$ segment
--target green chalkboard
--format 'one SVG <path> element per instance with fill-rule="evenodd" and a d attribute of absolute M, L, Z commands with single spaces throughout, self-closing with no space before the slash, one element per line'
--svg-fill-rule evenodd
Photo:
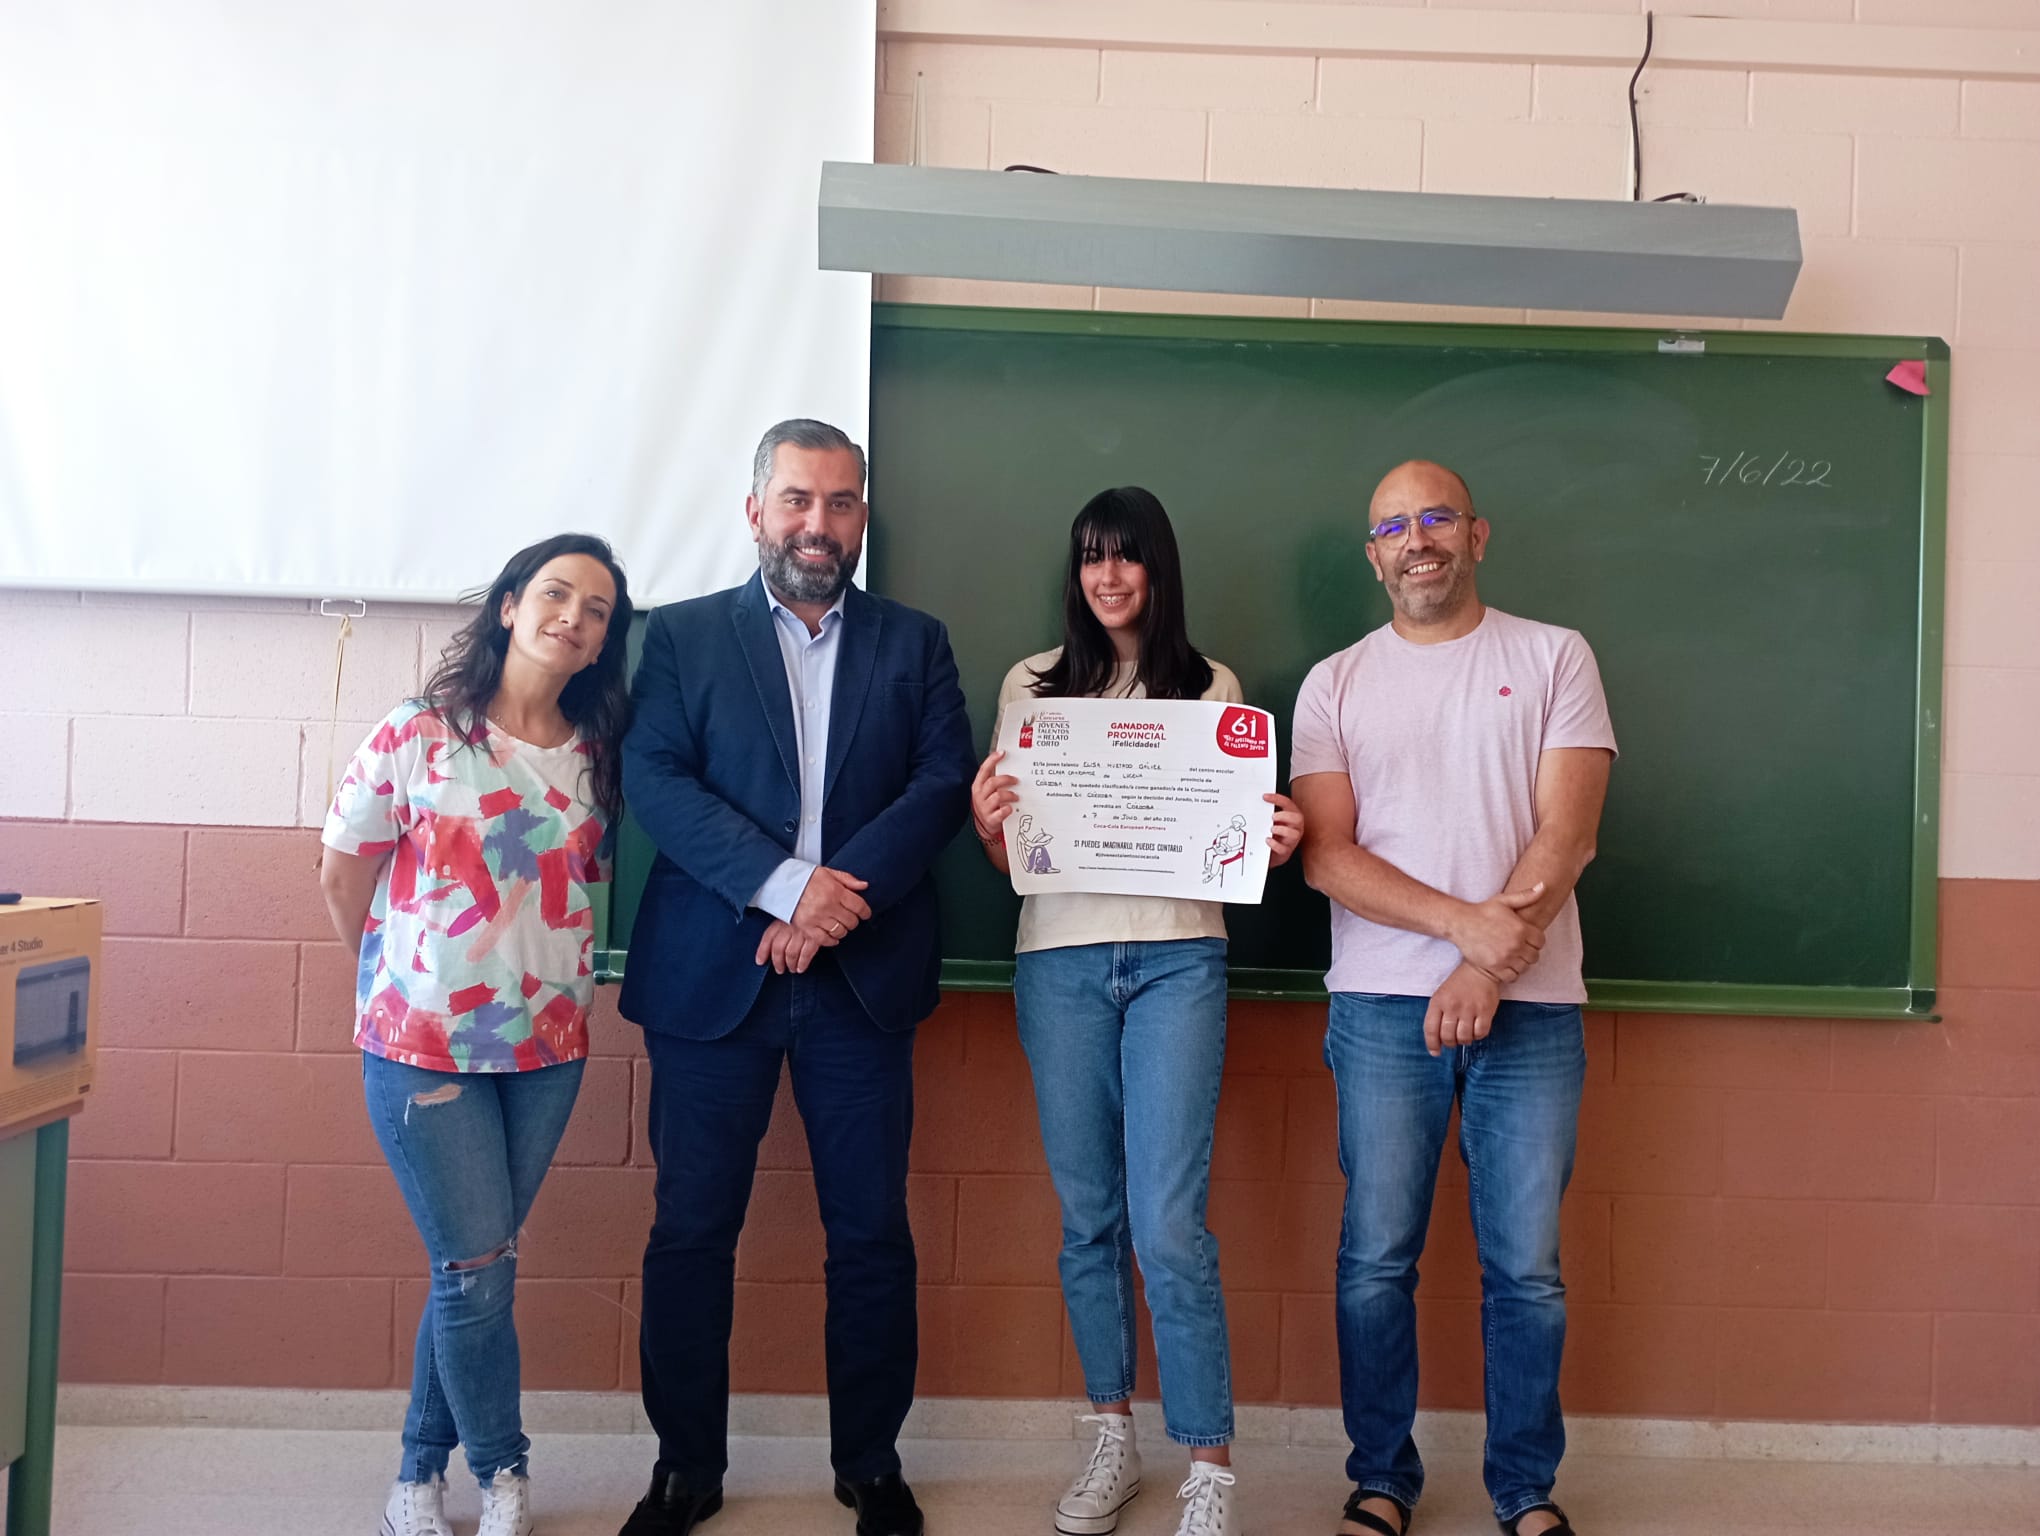
<path fill-rule="evenodd" d="M 1602 1007 L 1857 1015 L 1928 1011 L 1932 1003 L 1947 348 L 1939 340 L 1245 320 L 880 306 L 873 331 L 869 583 L 948 622 L 979 744 L 988 738 L 998 682 L 1014 660 L 1055 643 L 1064 543 L 1075 510 L 1101 487 L 1141 483 L 1167 505 L 1183 546 L 1192 640 L 1239 672 L 1249 699 L 1275 711 L 1285 739 L 1296 691 L 1309 667 L 1388 618 L 1364 555 L 1364 504 L 1380 473 L 1414 455 L 1461 469 L 1494 529 L 1481 591 L 1498 608 L 1581 630 L 1595 646 L 1621 745 L 1596 861 L 1579 889 L 1592 994 Z M 1236 993 L 1319 997 L 1328 948 L 1325 906 L 1292 868 L 1276 872 L 1263 907 L 1228 909 Z M 964 836 L 941 863 L 948 986 L 1009 985 L 1017 900 Z M 1924 357 L 1935 395 L 1921 400 L 1884 382 L 1893 363 Z M 619 940 L 649 853 L 637 846 L 619 871 Z"/>

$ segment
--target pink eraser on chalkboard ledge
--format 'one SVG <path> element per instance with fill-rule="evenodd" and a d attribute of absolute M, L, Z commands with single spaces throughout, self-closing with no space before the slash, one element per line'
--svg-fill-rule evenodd
<path fill-rule="evenodd" d="M 1930 392 L 1925 377 L 1925 363 L 1921 361 L 1903 361 L 1894 366 L 1886 375 L 1887 382 L 1914 395 L 1927 396 Z"/>

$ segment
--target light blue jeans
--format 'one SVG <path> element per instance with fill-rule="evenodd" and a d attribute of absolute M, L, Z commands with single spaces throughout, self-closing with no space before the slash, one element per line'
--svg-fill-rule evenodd
<path fill-rule="evenodd" d="M 519 1351 L 513 1316 L 516 1242 L 572 1112 L 586 1062 L 578 1061 L 523 1072 L 461 1074 L 424 1070 L 364 1052 L 363 1081 L 369 1117 L 428 1253 L 430 1289 L 417 1334 L 410 1402 L 403 1430 L 399 1480 L 424 1483 L 444 1474 L 455 1444 L 464 1445 L 471 1472 L 485 1485 L 502 1468 L 524 1474 L 530 1445 L 521 1428 Z"/>
<path fill-rule="evenodd" d="M 1225 1044 L 1226 992 L 1225 941 L 1213 939 L 1075 946 L 1023 953 L 1016 958 L 1015 991 L 1021 1041 L 1030 1060 L 1046 1156 L 1063 1213 L 1062 1286 L 1089 1397 L 1096 1403 L 1122 1402 L 1134 1393 L 1137 1357 L 1132 1267 L 1137 1254 L 1152 1318 L 1167 1435 L 1192 1447 L 1226 1445 L 1234 1434 L 1228 1339 L 1216 1240 L 1205 1225 L 1210 1166 Z"/>
<path fill-rule="evenodd" d="M 1353 1446 L 1347 1473 L 1356 1486 L 1415 1505 L 1423 1487 L 1423 1467 L 1411 1434 L 1418 1389 L 1415 1293 L 1441 1153 L 1455 1097 L 1461 1109 L 1460 1143 L 1481 1270 L 1487 1430 L 1483 1472 L 1496 1517 L 1505 1522 L 1549 1498 L 1565 1443 L 1558 1387 L 1566 1321 L 1559 1257 L 1559 1205 L 1572 1168 L 1586 1055 L 1579 1006 L 1503 1001 L 1488 1038 L 1430 1057 L 1422 1039 L 1427 997 L 1333 993 L 1325 1053 L 1337 1085 L 1339 1155 L 1348 1183 L 1337 1269 L 1337 1330 L 1345 1427 Z"/>

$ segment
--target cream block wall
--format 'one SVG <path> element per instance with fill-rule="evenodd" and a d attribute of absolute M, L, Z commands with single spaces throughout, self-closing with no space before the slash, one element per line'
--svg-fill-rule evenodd
<path fill-rule="evenodd" d="M 0 701 L 0 817 L 256 827 L 315 826 L 321 821 L 331 785 L 374 720 L 413 692 L 457 625 L 459 610 L 440 605 L 383 605 L 351 626 L 339 675 L 338 720 L 334 716 L 340 623 L 298 600 L 150 597 L 0 591 L 0 655 L 7 656 L 13 682 Z M 4 868 L 5 828 L 0 824 L 0 868 Z"/>
<path fill-rule="evenodd" d="M 2040 880 L 2040 250 L 2040 0 L 1653 0 L 1661 52 L 1638 84 L 1646 196 L 1686 189 L 1717 200 L 1788 201 L 1800 210 L 1807 264 L 1782 328 L 1943 335 L 1956 347 L 1950 507 L 1942 874 Z M 1304 185 L 1604 197 L 1627 194 L 1627 52 L 1640 37 L 1641 0 L 1458 0 L 1371 5 L 1369 0 L 1105 0 L 882 0 L 876 136 L 881 160 L 911 157 L 917 80 L 928 163 L 979 168 L 1023 161 L 1069 172 Z M 0 647 L 10 679 L 0 698 L 0 815 L 249 826 L 316 825 L 329 781 L 362 733 L 436 658 L 455 616 L 445 610 L 378 609 L 355 627 L 337 712 L 331 663 L 337 625 L 297 603 L 0 594 Z M 880 282 L 881 298 L 929 302 L 1493 322 L 1622 323 L 1623 318 L 900 278 Z"/>

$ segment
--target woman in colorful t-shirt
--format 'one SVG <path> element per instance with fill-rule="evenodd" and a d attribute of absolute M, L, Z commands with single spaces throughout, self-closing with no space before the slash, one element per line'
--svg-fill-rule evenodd
<path fill-rule="evenodd" d="M 1237 1536 L 1228 1448 L 1234 1432 L 1227 1329 L 1214 1240 L 1206 1225 L 1208 1182 L 1226 1031 L 1226 927 L 1219 902 L 1124 895 L 1041 893 L 1023 899 L 1014 982 L 1020 1038 L 1031 1065 L 1046 1156 L 1063 1213 L 1062 1287 L 1098 1433 L 1093 1452 L 1057 1506 L 1054 1528 L 1067 1536 L 1103 1536 L 1141 1486 L 1130 1411 L 1136 1357 L 1131 1270 L 1137 1250 L 1153 1322 L 1167 1435 L 1192 1449 L 1178 1536 Z M 1100 493 L 1073 523 L 1065 585 L 1063 646 L 1016 663 L 1000 688 L 999 710 L 1040 697 L 1138 697 L 1244 702 L 1237 676 L 1194 650 L 1187 637 L 1179 552 L 1166 512 L 1151 492 L 1132 487 Z M 1017 797 L 994 749 L 972 786 L 975 829 L 990 862 L 1009 869 L 1004 827 Z M 1287 796 L 1268 795 L 1276 806 L 1269 863 L 1285 863 L 1301 839 L 1302 816 Z M 1015 846 L 1032 861 L 1047 838 L 1016 825 Z"/>
<path fill-rule="evenodd" d="M 621 813 L 619 746 L 630 712 L 624 664 L 631 610 L 624 574 L 604 540 L 564 534 L 518 552 L 480 599 L 481 612 L 451 641 L 422 697 L 404 702 L 376 727 L 351 761 L 324 826 L 321 889 L 341 940 L 357 952 L 357 1029 L 369 1116 L 429 1254 L 431 1287 L 419 1328 L 400 1472 L 382 1520 L 382 1536 L 452 1536 L 443 1512 L 445 1470 L 457 1442 L 484 1488 L 483 1536 L 525 1536 L 532 1528 L 513 1303 L 518 1235 L 569 1119 L 588 1053 L 587 1015 L 593 999 L 591 887 L 604 879 L 605 833 Z"/>

